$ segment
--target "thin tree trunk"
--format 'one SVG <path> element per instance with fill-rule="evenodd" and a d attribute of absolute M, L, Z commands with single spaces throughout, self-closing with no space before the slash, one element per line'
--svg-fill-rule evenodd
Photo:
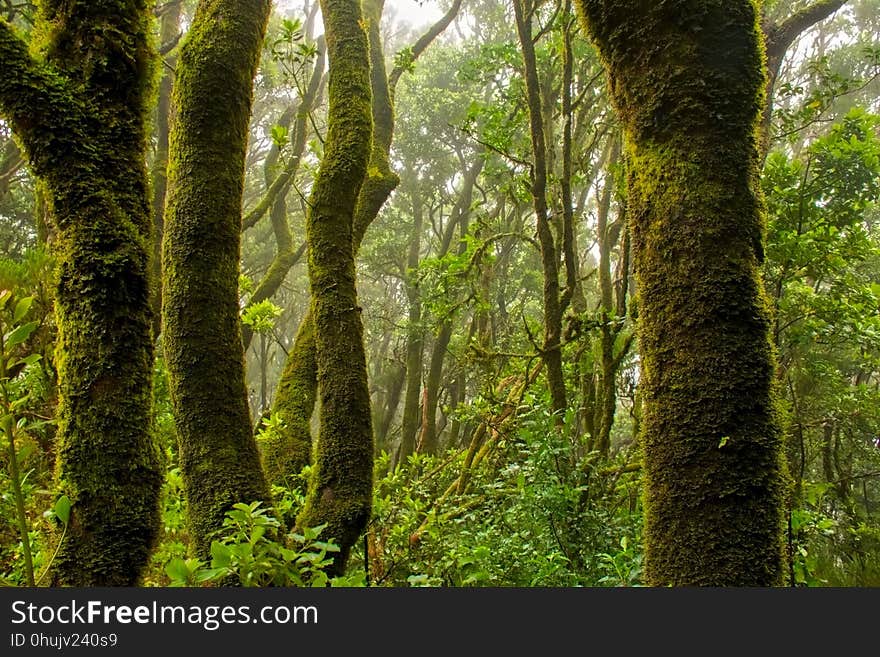
<path fill-rule="evenodd" d="M 413 223 L 407 262 L 406 281 L 406 289 L 409 306 L 406 363 L 406 388 L 400 447 L 396 462 L 402 463 L 415 451 L 416 437 L 420 422 L 420 394 L 422 387 L 422 364 L 424 331 L 421 325 L 421 297 L 418 285 L 418 273 L 423 215 L 422 201 L 417 189 L 413 189 L 411 195 L 413 218 Z"/>
<path fill-rule="evenodd" d="M 155 116 L 156 151 L 151 169 L 153 232 L 152 244 L 153 248 L 152 270 L 153 280 L 153 334 L 157 338 L 161 332 L 162 285 L 162 238 L 164 230 L 165 203 L 167 190 L 167 172 L 169 153 L 169 138 L 172 88 L 174 80 L 173 70 L 177 57 L 168 57 L 168 66 L 160 66 L 160 81 L 158 87 L 158 98 Z M 164 45 L 172 42 L 179 34 L 182 2 L 170 2 L 162 14 L 160 21 L 160 44 Z"/>
<path fill-rule="evenodd" d="M 532 169 L 532 193 L 537 224 L 538 241 L 540 245 L 543 276 L 544 334 L 542 349 L 542 357 L 545 363 L 552 411 L 557 414 L 556 423 L 563 422 L 562 413 L 567 407 L 565 382 L 562 366 L 562 315 L 556 247 L 550 223 L 547 201 L 547 168 L 545 138 L 541 107 L 541 97 L 531 24 L 533 9 L 532 0 L 514 0 L 515 15 L 524 65 L 527 99 L 530 123 L 530 134 L 534 161 Z"/>
<path fill-rule="evenodd" d="M 609 223 L 612 196 L 615 183 L 614 172 L 620 153 L 619 138 L 614 134 L 611 138 L 610 151 L 607 161 L 605 183 L 597 214 L 597 230 L 600 255 L 599 263 L 600 311 L 600 358 L 598 380 L 596 385 L 597 401 L 595 411 L 596 419 L 594 425 L 596 433 L 594 437 L 593 446 L 602 456 L 606 457 L 610 454 L 611 433 L 616 407 L 616 373 L 614 348 L 619 329 L 614 325 L 620 318 L 615 316 L 614 295 L 611 268 L 611 252 L 616 243 L 616 238 Z"/>

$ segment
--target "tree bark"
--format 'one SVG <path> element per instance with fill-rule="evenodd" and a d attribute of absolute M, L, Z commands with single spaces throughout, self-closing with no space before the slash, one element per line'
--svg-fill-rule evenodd
<path fill-rule="evenodd" d="M 542 358 L 545 363 L 552 411 L 557 414 L 556 423 L 563 422 L 562 413 L 567 407 L 565 383 L 562 366 L 562 317 L 557 252 L 549 217 L 547 201 L 547 163 L 545 138 L 541 106 L 541 94 L 531 26 L 533 7 L 531 0 L 514 0 L 517 28 L 523 57 L 533 156 L 532 177 L 532 193 L 537 224 L 538 241 L 540 245 L 543 277 L 544 331 Z"/>
<path fill-rule="evenodd" d="M 159 77 L 158 98 L 155 117 L 156 151 L 151 170 L 152 195 L 153 237 L 152 241 L 153 249 L 152 269 L 153 277 L 153 333 L 157 338 L 161 332 L 162 285 L 162 259 L 161 249 L 164 224 L 165 203 L 167 190 L 167 169 L 168 165 L 171 103 L 174 74 L 161 65 Z M 171 2 L 161 15 L 160 26 L 160 45 L 171 43 L 179 34 L 182 2 Z M 169 66 L 173 67 L 176 62 L 176 57 L 169 57 Z"/>
<path fill-rule="evenodd" d="M 422 369 L 424 330 L 421 324 L 421 298 L 418 282 L 418 269 L 420 258 L 421 233 L 423 226 L 423 214 L 422 201 L 417 189 L 411 192 L 413 223 L 407 262 L 406 281 L 406 290 L 409 307 L 407 334 L 406 371 L 406 387 L 400 447 L 396 462 L 404 462 L 415 450 L 417 433 L 420 423 L 420 395 L 422 388 Z"/>
<path fill-rule="evenodd" d="M 197 555 L 207 558 L 213 532 L 221 527 L 225 513 L 233 504 L 270 498 L 253 437 L 244 376 L 244 361 L 240 331 L 238 286 L 243 178 L 253 82 L 270 7 L 270 0 L 201 0 L 180 52 L 173 94 L 174 114 L 170 142 L 169 186 L 163 252 L 163 331 L 170 390 L 180 444 L 180 462 L 187 499 L 189 527 Z"/>
<path fill-rule="evenodd" d="M 367 524 L 371 513 L 373 472 L 373 440 L 362 323 L 355 282 L 355 209 L 370 157 L 372 125 L 369 48 L 359 1 L 355 0 L 321 0 L 330 67 L 328 90 L 328 131 L 324 154 L 310 199 L 307 226 L 310 286 L 319 400 L 319 430 L 314 463 L 305 503 L 297 521 L 300 526 L 326 525 L 323 538 L 335 541 L 341 550 L 334 559 L 333 572 L 344 573 L 348 554 Z"/>
<path fill-rule="evenodd" d="M 43 2 L 39 20 L 45 32 L 44 59 L 33 59 L 26 44 L 0 19 L 0 111 L 21 141 L 30 166 L 51 197 L 55 232 L 53 248 L 59 263 L 55 305 L 59 336 L 55 352 L 59 378 L 58 472 L 61 489 L 73 502 L 67 533 L 52 566 L 54 584 L 74 586 L 134 586 L 139 580 L 158 530 L 162 459 L 151 432 L 151 376 L 153 360 L 150 299 L 150 218 L 146 165 L 146 114 L 153 55 L 149 47 L 149 17 L 145 1 L 98 2 L 93 1 Z"/>
<path fill-rule="evenodd" d="M 639 323 L 644 399 L 644 420 L 646 581 L 652 585 L 770 586 L 781 583 L 783 486 L 781 442 L 772 389 L 773 367 L 767 304 L 760 278 L 764 213 L 760 194 L 756 133 L 766 82 L 754 1 L 686 0 L 634 5 L 620 0 L 579 0 L 579 7 L 607 68 L 610 91 L 625 133 L 630 163 L 628 212 L 632 222 L 633 255 L 640 300 Z"/>

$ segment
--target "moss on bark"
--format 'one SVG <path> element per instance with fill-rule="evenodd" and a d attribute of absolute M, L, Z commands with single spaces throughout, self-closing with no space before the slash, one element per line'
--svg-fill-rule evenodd
<path fill-rule="evenodd" d="M 234 503 L 268 499 L 268 491 L 253 437 L 246 393 L 238 301 L 239 258 L 244 164 L 254 78 L 270 6 L 269 0 L 203 0 L 198 6 L 193 22 L 180 51 L 173 94 L 174 116 L 170 140 L 168 193 L 163 251 L 163 331 L 170 390 L 180 444 L 180 460 L 188 506 L 190 532 L 198 555 L 207 555 L 212 533 L 221 526 L 224 514 Z"/>
<path fill-rule="evenodd" d="M 304 508 L 297 521 L 302 527 L 326 524 L 325 537 L 335 539 L 341 550 L 334 562 L 335 571 L 343 571 L 349 551 L 370 519 L 373 475 L 373 442 L 362 325 L 355 284 L 354 249 L 354 216 L 358 195 L 365 176 L 371 148 L 372 122 L 369 51 L 359 0 L 321 0 L 330 67 L 328 126 L 325 151 L 310 199 L 307 227 L 309 250 L 309 272 L 320 405 L 319 428 L 314 467 Z"/>
<path fill-rule="evenodd" d="M 272 484 L 285 484 L 288 476 L 297 474 L 307 465 L 311 463 L 312 442 L 310 424 L 317 397 L 317 366 L 315 357 L 314 322 L 310 311 L 301 323 L 292 348 L 286 361 L 277 389 L 272 409 L 281 419 L 281 428 L 260 444 L 261 457 L 267 477 Z"/>
<path fill-rule="evenodd" d="M 53 246 L 58 264 L 56 310 L 58 327 L 59 421 L 58 470 L 61 488 L 73 502 L 69 528 L 52 567 L 55 584 L 79 586 L 131 586 L 138 582 L 157 533 L 162 462 L 151 433 L 151 377 L 153 354 L 149 292 L 150 215 L 145 164 L 145 109 L 150 90 L 152 67 L 147 6 L 144 1 L 43 2 L 37 27 L 45 59 L 36 61 L 6 23 L 0 20 L 0 113 L 10 121 L 23 146 L 31 166 L 50 197 L 55 228 Z"/>
<path fill-rule="evenodd" d="M 271 477 L 284 477 L 298 472 L 308 461 L 312 443 L 310 425 L 316 399 L 317 379 L 314 339 L 313 313 L 309 312 L 298 330 L 294 346 L 288 356 L 272 409 L 281 415 L 285 423 L 278 437 L 263 446 L 264 464 L 273 468 Z M 367 174 L 359 190 L 354 211 L 352 234 L 352 248 L 355 257 L 367 230 L 400 180 L 390 169 L 389 155 L 394 125 L 393 106 L 385 71 L 383 50 L 379 30 L 383 0 L 373 0 L 364 4 L 364 15 L 368 41 L 370 61 L 371 109 L 373 128 Z M 286 472 L 279 470 L 286 461 L 292 469 Z"/>
<path fill-rule="evenodd" d="M 686 0 L 637 4 L 615 0 L 579 0 L 579 6 L 607 68 L 612 96 L 625 131 L 631 161 L 628 199 L 640 306 L 639 335 L 642 359 L 644 406 L 646 580 L 651 585 L 779 585 L 782 571 L 782 533 L 783 466 L 772 385 L 773 357 L 769 339 L 768 311 L 758 269 L 762 256 L 763 207 L 758 186 L 756 131 L 766 77 L 754 1 Z"/>

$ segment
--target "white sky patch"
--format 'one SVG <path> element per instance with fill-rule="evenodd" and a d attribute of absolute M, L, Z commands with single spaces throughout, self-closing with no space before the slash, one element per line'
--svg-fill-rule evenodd
<path fill-rule="evenodd" d="M 427 27 L 437 21 L 445 13 L 436 0 L 385 0 L 385 17 L 393 16 L 394 22 L 406 23 L 414 28 Z M 304 14 L 304 7 L 309 3 L 302 0 L 275 0 L 275 11 L 280 12 L 296 11 L 296 15 Z"/>

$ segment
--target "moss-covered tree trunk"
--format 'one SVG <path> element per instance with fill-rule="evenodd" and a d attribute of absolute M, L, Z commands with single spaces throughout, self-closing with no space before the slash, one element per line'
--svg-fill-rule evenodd
<path fill-rule="evenodd" d="M 559 281 L 559 266 L 555 241 L 551 227 L 547 197 L 547 181 L 548 171 L 546 139 L 542 109 L 541 91 L 532 32 L 532 19 L 535 7 L 531 0 L 514 0 L 516 22 L 523 58 L 533 157 L 531 187 L 536 217 L 538 241 L 540 245 L 543 277 L 544 333 L 541 355 L 545 363 L 548 386 L 551 398 L 551 407 L 559 424 L 563 421 L 562 413 L 567 407 L 565 382 L 562 365 L 562 311 Z"/>
<path fill-rule="evenodd" d="M 310 424 L 317 398 L 317 364 L 315 357 L 313 315 L 311 309 L 303 319 L 285 365 L 273 403 L 273 412 L 278 413 L 283 423 L 282 428 L 271 442 L 263 445 L 263 459 L 269 468 L 271 481 L 278 481 L 286 475 L 295 474 L 311 461 L 312 443 Z M 371 112 L 373 127 L 369 164 L 366 177 L 360 188 L 355 206 L 352 233 L 352 249 L 355 257 L 367 230 L 400 180 L 390 169 L 389 156 L 394 126 L 392 91 L 389 87 L 379 29 L 384 0 L 369 0 L 363 8 L 369 46 L 371 95 Z"/>
<path fill-rule="evenodd" d="M 254 77 L 270 7 L 269 0 L 201 0 L 180 52 L 172 98 L 174 111 L 170 141 L 168 193 L 163 251 L 163 332 L 171 395 L 180 445 L 180 462 L 186 493 L 190 531 L 197 553 L 203 557 L 210 547 L 211 533 L 220 527 L 225 513 L 234 503 L 269 499 L 252 432 L 246 392 L 238 303 L 239 256 L 244 165 Z"/>
<path fill-rule="evenodd" d="M 61 488 L 73 502 L 71 521 L 53 566 L 55 584 L 79 586 L 136 585 L 157 533 L 158 497 L 162 476 L 161 458 L 150 433 L 152 352 L 149 270 L 151 226 L 145 156 L 146 143 L 145 114 L 154 57 L 149 45 L 149 14 L 146 1 L 46 1 L 40 4 L 40 30 L 44 33 L 43 59 L 32 58 L 25 43 L 0 19 L 0 114 L 11 123 L 33 169 L 50 197 L 55 227 L 53 246 L 59 266 L 56 298 L 58 341 L 56 348 L 60 395 L 58 465 Z"/>
<path fill-rule="evenodd" d="M 272 433 L 261 445 L 261 457 L 268 480 L 274 484 L 284 485 L 288 476 L 299 474 L 303 468 L 311 463 L 312 441 L 310 424 L 317 399 L 317 366 L 315 354 L 314 325 L 311 309 L 301 322 L 292 347 L 287 357 L 276 391 L 271 412 L 278 414 L 282 423 L 280 429 Z"/>
<path fill-rule="evenodd" d="M 158 97 L 155 112 L 155 154 L 150 173 L 152 186 L 153 246 L 153 256 L 151 267 L 153 274 L 153 299 L 152 304 L 154 313 L 153 326 L 154 338 L 161 334 L 162 278 L 161 247 L 164 228 L 165 203 L 167 190 L 167 176 L 171 104 L 171 96 L 174 78 L 173 69 L 176 63 L 176 56 L 169 56 L 166 61 L 172 70 L 161 66 L 159 74 Z M 159 38 L 161 47 L 170 46 L 179 36 L 182 1 L 167 2 L 160 16 Z"/>
<path fill-rule="evenodd" d="M 320 407 L 317 449 L 305 504 L 297 522 L 302 526 L 326 525 L 324 539 L 334 539 L 341 549 L 334 561 L 334 571 L 343 572 L 349 552 L 370 519 L 373 475 L 373 441 L 362 324 L 355 280 L 354 212 L 367 170 L 372 140 L 372 121 L 369 47 L 359 0 L 321 0 L 330 69 L 328 87 L 328 130 L 322 162 L 310 197 L 307 224 L 311 302 Z"/>
<path fill-rule="evenodd" d="M 387 77 L 380 34 L 380 23 L 385 0 L 369 0 L 363 4 L 363 9 L 370 51 L 370 72 L 372 91 L 373 136 L 367 175 L 360 190 L 354 215 L 353 246 L 356 255 L 367 230 L 398 183 L 400 178 L 390 169 L 390 150 L 394 128 L 393 96 L 396 85 L 406 66 L 397 66 Z M 308 427 L 314 408 L 314 402 L 306 408 L 301 401 L 309 397 L 298 396 L 300 391 L 315 390 L 317 373 L 307 358 L 315 349 L 306 342 L 314 335 L 314 329 L 304 324 L 312 319 L 309 313 L 298 330 L 297 343 L 303 338 L 299 349 L 295 346 L 288 357 L 273 407 L 273 412 L 278 412 L 286 424 L 275 444 L 278 449 L 291 455 L 308 454 L 311 450 L 311 436 Z M 460 8 L 461 0 L 455 0 L 449 10 L 416 41 L 411 50 L 413 58 L 417 58 L 452 21 Z M 291 462 L 294 472 L 298 471 L 296 462 Z M 275 455 L 267 453 L 266 458 L 274 460 Z M 277 453 L 281 460 L 287 457 L 283 453 Z"/>
<path fill-rule="evenodd" d="M 769 339 L 767 306 L 759 274 L 762 251 L 763 209 L 758 187 L 756 130 L 764 96 L 765 76 L 756 4 L 749 0 L 684 0 L 638 4 L 621 0 L 578 0 L 588 28 L 606 66 L 613 100 L 624 128 L 630 163 L 628 211 L 632 222 L 634 269 L 638 283 L 644 410 L 646 581 L 652 585 L 779 585 L 782 573 L 781 515 L 783 492 L 782 456 L 772 389 L 773 358 Z"/>

